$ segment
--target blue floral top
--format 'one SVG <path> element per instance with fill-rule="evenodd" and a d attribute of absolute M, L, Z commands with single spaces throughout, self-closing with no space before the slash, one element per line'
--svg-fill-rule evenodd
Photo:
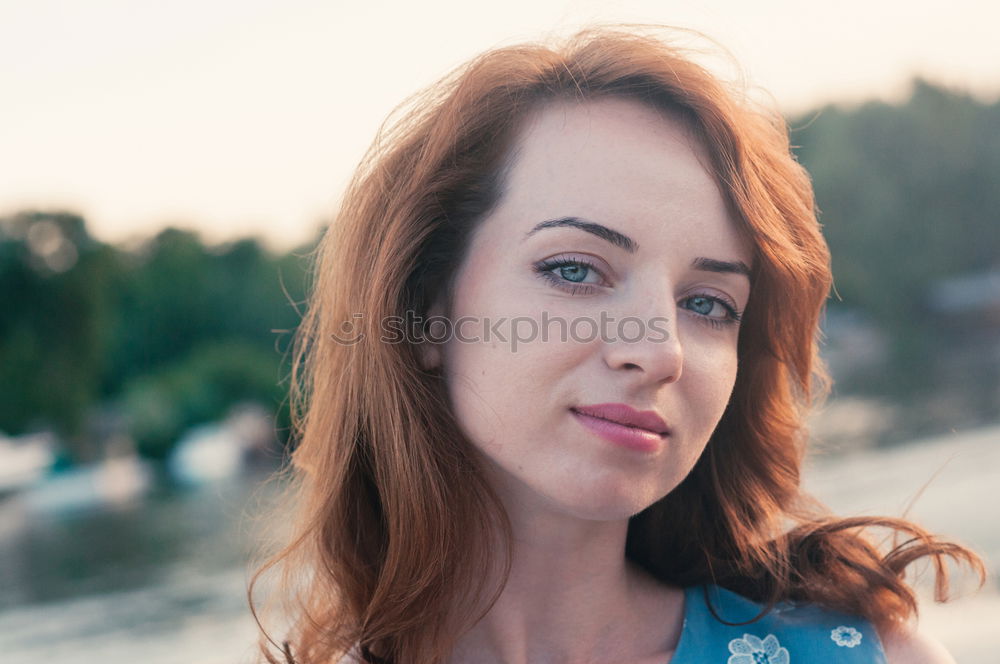
<path fill-rule="evenodd" d="M 706 588 L 716 615 L 728 622 L 744 622 L 755 617 L 764 606 L 726 589 L 714 585 L 685 587 L 684 623 L 678 646 L 669 664 L 809 664 L 834 662 L 838 664 L 887 664 L 881 642 L 872 624 L 863 618 L 830 611 L 811 604 L 784 602 L 779 603 L 763 617 L 752 623 L 733 626 L 719 621 L 706 604 L 705 593 Z"/>

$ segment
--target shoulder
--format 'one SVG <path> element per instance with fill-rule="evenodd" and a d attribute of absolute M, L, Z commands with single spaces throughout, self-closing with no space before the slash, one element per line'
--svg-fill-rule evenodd
<path fill-rule="evenodd" d="M 941 643 L 933 637 L 919 630 L 910 623 L 904 628 L 897 631 L 890 631 L 884 632 L 879 635 L 882 642 L 887 664 L 956 664 L 955 660 Z"/>
<path fill-rule="evenodd" d="M 864 618 L 828 610 L 812 603 L 780 602 L 768 611 L 765 606 L 719 586 L 708 585 L 690 594 L 691 603 L 688 615 L 688 645 L 712 656 L 708 659 L 703 656 L 692 658 L 691 662 L 701 662 L 718 657 L 720 661 L 780 664 L 835 661 L 839 664 L 897 664 L 886 658 L 883 645 L 873 624 Z M 940 664 L 934 660 L 928 660 L 927 664 Z M 682 664 L 687 660 L 680 658 Z"/>

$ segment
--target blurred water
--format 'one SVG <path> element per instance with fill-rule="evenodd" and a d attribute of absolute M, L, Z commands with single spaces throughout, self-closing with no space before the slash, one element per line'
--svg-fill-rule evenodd
<path fill-rule="evenodd" d="M 56 514 L 31 512 L 15 498 L 0 502 L 0 660 L 7 664 L 126 664 L 242 664 L 252 661 L 257 633 L 245 600 L 250 537 L 244 513 L 254 495 L 260 476 L 197 490 L 164 490 L 124 507 Z M 993 575 L 990 586 L 978 594 L 943 606 L 922 602 L 922 625 L 943 641 L 962 664 L 995 664 L 1000 647 L 1000 602 L 995 574 L 1000 566 L 1000 504 L 996 497 L 1000 479 L 1000 432 L 998 427 L 884 451 L 864 452 L 833 458 L 810 457 L 804 483 L 839 513 L 900 516 L 908 501 L 938 472 L 908 516 L 934 531 L 972 545 L 987 557 Z M 918 585 L 925 598 L 927 584 Z"/>
<path fill-rule="evenodd" d="M 92 663 L 207 664 L 248 662 L 255 647 L 256 629 L 246 602 L 246 561 L 252 549 L 243 512 L 256 499 L 260 476 L 193 489 L 161 489 L 146 498 L 115 507 L 48 513 L 32 509 L 30 501 L 12 498 L 0 503 L 0 651 L 3 664 L 50 662 L 54 664 Z"/>
<path fill-rule="evenodd" d="M 833 458 L 813 456 L 807 461 L 803 485 L 840 515 L 903 516 L 942 537 L 972 547 L 984 558 L 990 576 L 982 590 L 972 595 L 972 575 L 961 568 L 962 575 L 953 576 L 952 587 L 959 596 L 953 601 L 937 605 L 933 600 L 932 569 L 922 562 L 908 568 L 908 580 L 916 586 L 920 600 L 920 623 L 925 631 L 941 640 L 960 664 L 996 664 L 1000 659 L 1000 497 L 1000 425 L 973 431 L 922 440 L 903 447 L 854 453 Z"/>

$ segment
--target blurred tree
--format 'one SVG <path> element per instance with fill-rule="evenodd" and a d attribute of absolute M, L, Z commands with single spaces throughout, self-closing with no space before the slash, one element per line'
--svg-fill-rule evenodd
<path fill-rule="evenodd" d="M 111 303 L 110 286 L 119 267 L 115 251 L 91 238 L 81 217 L 72 213 L 31 211 L 0 219 L 0 400 L 0 430 L 14 435 L 36 427 L 50 426 L 70 443 L 72 457 L 85 460 L 95 454 L 83 433 L 87 409 L 97 397 Z"/>
<path fill-rule="evenodd" d="M 274 409 L 280 437 L 285 437 L 290 421 L 287 404 L 273 398 L 282 376 L 278 370 L 285 350 L 282 340 L 289 338 L 300 317 L 297 307 L 305 295 L 305 263 L 293 253 L 274 258 L 255 239 L 247 238 L 213 247 L 204 247 L 196 233 L 169 227 L 128 257 L 129 266 L 121 291 L 113 343 L 102 391 L 107 398 L 124 393 L 125 413 L 135 421 L 142 452 L 162 457 L 183 428 L 222 414 L 235 398 L 254 398 Z M 245 371 L 244 382 L 253 388 L 247 394 L 219 387 L 220 376 L 216 363 L 200 369 L 197 362 L 212 355 L 206 348 L 217 348 L 233 374 Z M 261 378 L 265 366 L 271 371 L 266 379 Z"/>
<path fill-rule="evenodd" d="M 288 405 L 279 396 L 288 390 L 280 368 L 305 294 L 305 263 L 299 252 L 274 257 L 252 238 L 207 248 L 194 232 L 169 227 L 136 250 L 119 249 L 91 239 L 80 216 L 69 213 L 24 212 L 0 220 L 0 430 L 14 435 L 32 428 L 52 427 L 69 445 L 69 457 L 79 463 L 100 454 L 87 420 L 99 404 L 117 403 L 134 426 L 144 453 L 162 457 L 184 427 L 220 416 L 238 400 L 255 400 L 274 410 L 280 438 L 287 434 L 289 423 Z"/>
<path fill-rule="evenodd" d="M 278 379 L 280 357 L 268 348 L 238 340 L 203 343 L 178 362 L 155 371 L 135 376 L 126 385 L 121 396 L 122 406 L 130 421 L 130 429 L 142 454 L 152 458 L 164 458 L 185 430 L 193 426 L 221 419 L 233 405 L 246 401 L 256 401 L 273 413 L 277 413 L 282 404 L 284 389 Z"/>
<path fill-rule="evenodd" d="M 932 284 L 944 277 L 986 269 L 1000 260 L 1000 186 L 996 186 L 1000 165 L 1000 103 L 985 104 L 965 94 L 945 89 L 915 78 L 909 100 L 900 106 L 871 102 L 851 110 L 833 106 L 791 121 L 797 156 L 812 175 L 825 234 L 831 247 L 836 291 L 844 300 L 832 299 L 830 307 L 844 306 L 860 310 L 879 325 L 891 340 L 891 349 L 881 381 L 868 384 L 869 390 L 902 394 L 935 390 L 932 358 L 947 355 L 933 351 L 946 342 L 935 328 L 923 324 L 926 298 Z"/>
<path fill-rule="evenodd" d="M 304 268 L 293 261 L 271 257 L 255 239 L 243 239 L 217 247 L 205 247 L 196 234 L 190 231 L 168 228 L 131 256 L 120 296 L 109 368 L 105 377 L 104 394 L 116 394 L 127 380 L 180 360 L 206 341 L 242 340 L 273 349 L 277 330 L 293 330 L 299 318 L 292 303 L 302 300 L 304 289 L 302 278 Z M 279 268 L 292 272 L 291 278 L 284 276 L 291 288 L 286 296 Z"/>

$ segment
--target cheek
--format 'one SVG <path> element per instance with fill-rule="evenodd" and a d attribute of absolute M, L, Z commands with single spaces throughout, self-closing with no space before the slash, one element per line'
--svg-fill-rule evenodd
<path fill-rule="evenodd" d="M 706 349 L 699 359 L 696 384 L 697 384 L 697 401 L 703 404 L 703 419 L 710 427 L 710 431 L 714 429 L 728 404 L 735 382 L 738 366 L 738 359 L 735 347 L 731 348 L 722 348 Z"/>
<path fill-rule="evenodd" d="M 445 370 L 444 374 L 452 407 L 458 422 L 466 436 L 474 442 L 483 443 L 492 438 L 499 422 L 495 409 L 497 394 L 497 377 L 502 367 L 501 358 L 495 346 L 478 342 L 463 342 L 452 339 L 443 348 Z M 468 324 L 465 329 L 471 331 L 472 325 Z"/>
<path fill-rule="evenodd" d="M 465 342 L 452 339 L 445 346 L 445 376 L 452 406 L 459 423 L 472 441 L 480 445 L 511 439 L 521 439 L 533 432 L 547 429 L 551 424 L 548 420 L 558 415 L 562 406 L 569 406 L 565 384 L 566 378 L 580 361 L 580 348 L 571 343 L 531 341 L 520 342 L 514 350 L 508 326 L 500 326 L 505 340 L 495 339 L 489 342 Z"/>
<path fill-rule="evenodd" d="M 727 399 L 732 390 L 735 380 L 738 368 L 738 357 L 735 347 L 726 352 L 720 353 L 716 356 L 714 372 L 718 377 L 718 389 L 724 394 Z"/>
<path fill-rule="evenodd" d="M 572 377 L 578 373 L 579 366 L 587 360 L 589 350 L 586 345 L 560 341 L 557 335 L 551 336 L 547 342 L 539 338 L 528 340 L 529 333 L 522 334 L 516 345 L 508 319 L 507 323 L 494 327 L 489 342 L 452 339 L 444 346 L 445 378 L 453 411 L 462 430 L 472 443 L 492 456 L 509 453 L 532 444 L 540 432 L 556 430 L 574 398 Z M 482 338 L 484 332 L 481 325 L 476 333 Z M 496 331 L 504 338 L 497 338 Z"/>

